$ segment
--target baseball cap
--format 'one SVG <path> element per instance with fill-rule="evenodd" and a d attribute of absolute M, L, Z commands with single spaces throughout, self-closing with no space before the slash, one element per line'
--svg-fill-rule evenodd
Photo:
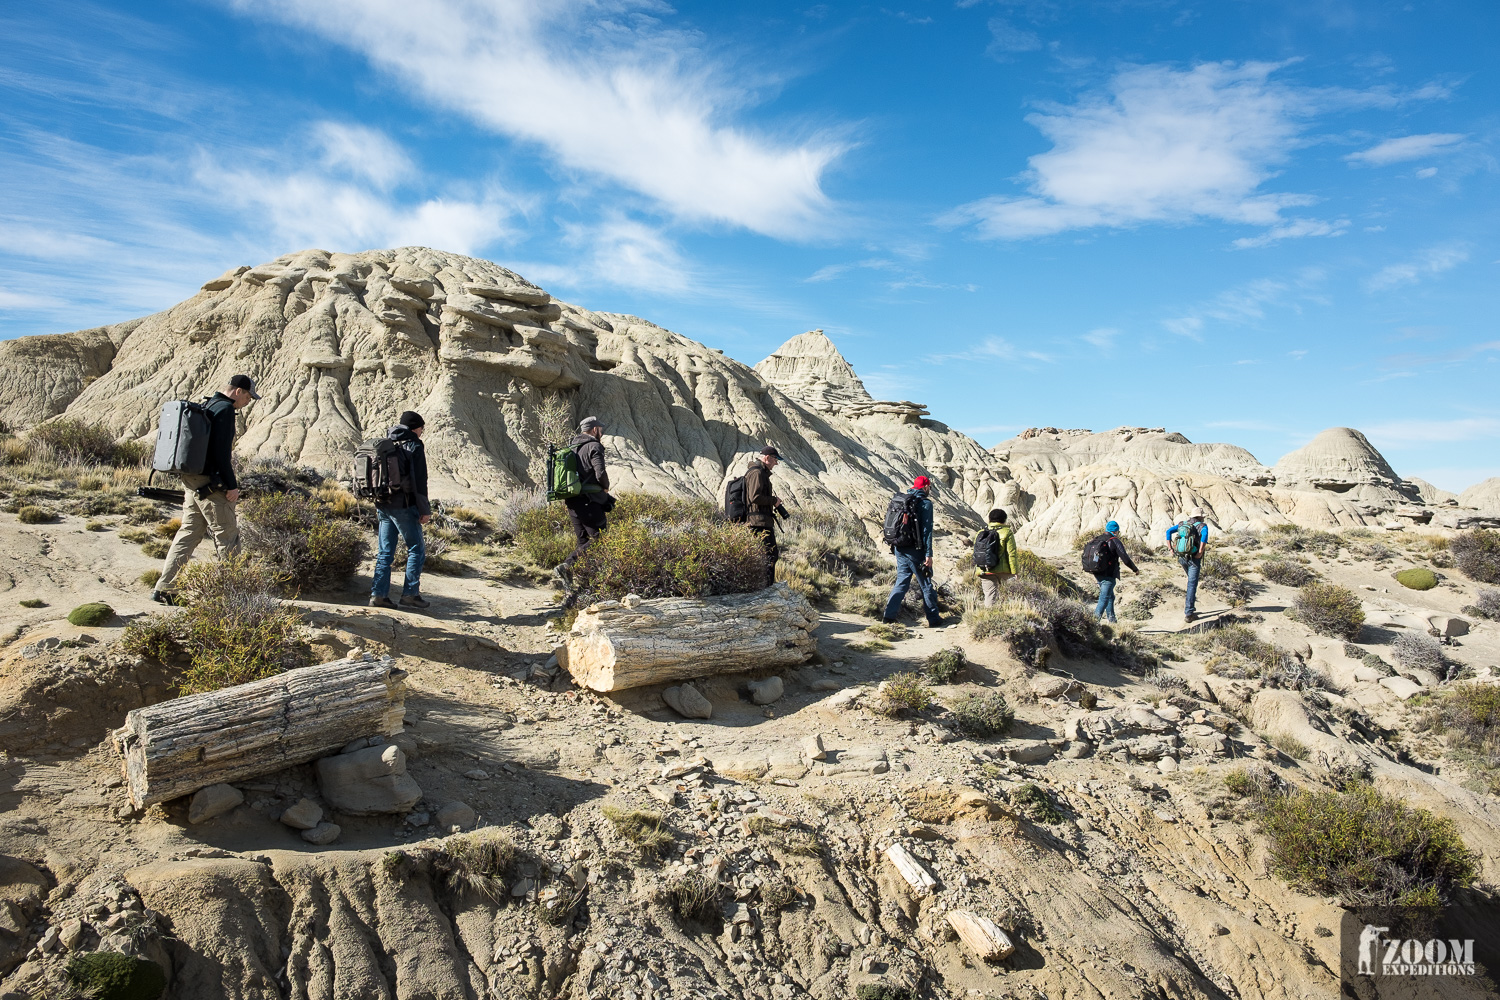
<path fill-rule="evenodd" d="M 1114 520 L 1109 520 L 1106 525 L 1106 531 L 1110 533 L 1117 533 L 1119 530 L 1119 526 L 1118 522 Z"/>
<path fill-rule="evenodd" d="M 926 488 L 930 485 L 930 481 L 928 477 L 919 474 L 913 481 L 913 489 L 922 489 Z"/>
<path fill-rule="evenodd" d="M 580 432 L 586 432 L 596 427 L 603 427 L 602 422 L 595 416 L 587 416 L 579 423 Z"/>
<path fill-rule="evenodd" d="M 233 388 L 239 388 L 248 391 L 252 399 L 258 400 L 262 397 L 256 392 L 256 385 L 254 381 L 250 376 L 243 374 L 236 374 L 229 379 L 228 385 Z"/>
<path fill-rule="evenodd" d="M 774 446 L 769 446 L 769 445 L 760 450 L 761 455 L 775 458 L 779 460 L 781 459 L 779 452 Z"/>

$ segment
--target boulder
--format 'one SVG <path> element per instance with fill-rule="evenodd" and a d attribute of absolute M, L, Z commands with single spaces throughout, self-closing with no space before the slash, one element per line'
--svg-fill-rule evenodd
<path fill-rule="evenodd" d="M 712 717 L 713 709 L 712 703 L 691 684 L 667 687 L 661 695 L 664 702 L 683 718 L 708 719 Z"/>
<path fill-rule="evenodd" d="M 422 796 L 421 788 L 406 772 L 406 757 L 399 747 L 392 745 L 383 747 L 371 747 L 351 753 L 322 758 L 315 765 L 322 797 L 333 810 L 351 815 L 370 815 L 409 812 Z"/>
<path fill-rule="evenodd" d="M 207 786 L 194 794 L 190 802 L 188 819 L 191 824 L 203 823 L 229 812 L 244 802 L 244 793 L 231 785 L 220 783 Z"/>
<path fill-rule="evenodd" d="M 754 704 L 762 706 L 772 704 L 781 698 L 784 693 L 784 682 L 780 676 L 772 676 L 761 680 L 753 680 L 748 683 L 749 693 Z"/>
<path fill-rule="evenodd" d="M 280 815 L 279 822 L 299 830 L 310 830 L 317 826 L 323 819 L 323 811 L 321 806 L 304 796 Z"/>
<path fill-rule="evenodd" d="M 1379 684 L 1394 694 L 1403 701 L 1407 700 L 1423 691 L 1422 685 L 1409 678 L 1401 676 L 1381 677 Z"/>
<path fill-rule="evenodd" d="M 448 831 L 454 828 L 467 829 L 473 826 L 477 821 L 478 817 L 475 810 L 462 801 L 455 800 L 444 805 L 436 813 L 434 819 L 435 824 L 443 831 Z"/>
<path fill-rule="evenodd" d="M 302 831 L 301 836 L 304 841 L 317 846 L 325 846 L 334 842 L 341 834 L 341 827 L 331 822 L 324 821 L 311 828 Z"/>

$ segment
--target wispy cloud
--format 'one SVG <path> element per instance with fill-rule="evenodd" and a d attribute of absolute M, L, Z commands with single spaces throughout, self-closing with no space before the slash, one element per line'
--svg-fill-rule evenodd
<path fill-rule="evenodd" d="M 1017 27 L 1002 17 L 990 18 L 987 25 L 991 38 L 985 53 L 993 58 L 1003 58 L 1010 54 L 1039 50 L 1042 46 L 1042 41 L 1034 32 Z"/>
<path fill-rule="evenodd" d="M 1253 280 L 1226 290 L 1206 301 L 1185 310 L 1180 314 L 1162 320 L 1162 325 L 1168 332 L 1200 341 L 1209 321 L 1235 326 L 1250 325 L 1264 319 L 1268 308 L 1276 307 L 1298 309 L 1301 301 L 1313 296 L 1313 291 L 1326 277 L 1320 269 L 1307 268 L 1293 277 L 1284 279 L 1265 278 Z"/>
<path fill-rule="evenodd" d="M 1365 426 L 1362 430 L 1371 440 L 1404 444 L 1446 443 L 1500 438 L 1500 417 L 1465 417 L 1445 420 L 1401 420 Z"/>
<path fill-rule="evenodd" d="M 1331 221 L 1303 218 L 1295 218 L 1276 226 L 1256 236 L 1236 239 L 1232 244 L 1235 248 L 1243 249 L 1264 247 L 1288 238 L 1294 238 L 1324 236 L 1338 236 L 1347 231 L 1349 219 Z"/>
<path fill-rule="evenodd" d="M 1113 347 L 1116 339 L 1121 333 L 1120 329 L 1108 327 L 1100 327 L 1092 330 L 1082 336 L 1084 341 L 1102 350 L 1107 350 Z"/>
<path fill-rule="evenodd" d="M 1452 152 L 1468 137 L 1464 134 L 1452 133 L 1428 133 L 1385 140 L 1368 149 L 1350 154 L 1344 158 L 1353 166 L 1380 166 Z"/>
<path fill-rule="evenodd" d="M 968 204 L 945 218 L 948 223 L 976 222 L 981 236 L 1004 239 L 1035 237 L 1080 228 L 1129 226 L 1153 222 L 1179 223 L 1207 219 L 1269 227 L 1268 239 L 1335 234 L 1343 224 L 1309 219 L 1285 220 L 1281 213 L 1289 207 L 1310 205 L 1315 199 L 1305 194 L 1261 191 L 1300 140 L 1303 119 L 1310 113 L 1310 99 L 1269 79 L 1278 66 L 1265 63 L 1205 63 L 1184 71 L 1161 65 L 1132 68 L 1115 75 L 1105 92 L 1089 95 L 1073 105 L 1052 107 L 1026 118 L 1054 143 L 1051 150 L 1031 157 L 1022 178 L 1031 192 L 1023 197 L 995 196 Z"/>
<path fill-rule="evenodd" d="M 1465 247 L 1457 245 L 1431 247 L 1410 260 L 1389 265 L 1379 270 L 1367 280 L 1366 287 L 1374 292 L 1416 283 L 1427 277 L 1443 273 L 1455 267 L 1469 258 L 1469 252 Z"/>
<path fill-rule="evenodd" d="M 646 195 L 677 218 L 729 224 L 780 237 L 810 236 L 829 217 L 833 207 L 819 185 L 822 172 L 847 148 L 845 142 L 826 134 L 800 139 L 758 133 L 733 123 L 734 114 L 755 99 L 755 82 L 737 79 L 706 55 L 699 37 L 663 26 L 670 9 L 654 0 L 561 0 L 543 5 L 523 0 L 428 0 L 416 15 L 406 0 L 330 0 L 316 5 L 287 0 L 231 0 L 244 16 L 294 25 L 359 52 L 421 98 L 461 114 L 490 130 L 544 149 L 560 165 Z"/>

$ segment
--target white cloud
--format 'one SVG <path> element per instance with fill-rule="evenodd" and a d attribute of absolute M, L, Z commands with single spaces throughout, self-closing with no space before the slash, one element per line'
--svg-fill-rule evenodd
<path fill-rule="evenodd" d="M 1416 283 L 1426 277 L 1442 273 L 1469 259 L 1469 251 L 1461 246 L 1443 246 L 1430 248 L 1411 260 L 1386 266 L 1369 278 L 1365 285 L 1374 292 Z"/>
<path fill-rule="evenodd" d="M 1435 167 L 1428 167 L 1417 170 L 1415 175 L 1420 179 L 1428 179 L 1434 176 L 1438 173 L 1438 169 Z"/>
<path fill-rule="evenodd" d="M 1284 239 L 1314 236 L 1338 236 L 1347 231 L 1349 219 L 1342 219 L 1331 222 L 1323 220 L 1302 218 L 1293 218 L 1256 236 L 1236 239 L 1231 245 L 1240 249 L 1264 247 Z"/>
<path fill-rule="evenodd" d="M 417 170 L 406 152 L 382 132 L 363 126 L 324 121 L 313 126 L 313 139 L 322 149 L 321 163 L 328 169 L 345 171 L 362 179 L 381 190 L 387 190 L 411 178 Z"/>
<path fill-rule="evenodd" d="M 429 0 L 416 10 L 405 0 L 330 0 L 316 5 L 284 0 L 232 0 L 247 17 L 277 19 L 356 50 L 425 99 L 455 111 L 499 133 L 545 148 L 565 168 L 596 175 L 648 196 L 675 215 L 689 220 L 725 222 L 776 236 L 809 236 L 830 216 L 831 205 L 819 186 L 823 171 L 846 147 L 826 135 L 799 141 L 755 133 L 732 123 L 732 113 L 754 99 L 750 85 L 726 79 L 700 52 L 698 38 L 663 28 L 658 16 L 670 9 L 650 0 L 565 0 L 544 4 L 521 0 Z"/>
<path fill-rule="evenodd" d="M 1112 348 L 1115 340 L 1122 333 L 1118 328 L 1101 327 L 1090 331 L 1083 335 L 1082 339 L 1100 350 Z"/>
<path fill-rule="evenodd" d="M 1369 149 L 1356 152 L 1345 157 L 1351 165 L 1380 166 L 1452 152 L 1468 137 L 1464 134 L 1448 133 L 1430 133 L 1402 137 L 1386 140 Z"/>
<path fill-rule="evenodd" d="M 588 280 L 629 288 L 677 294 L 687 291 L 694 285 L 694 274 L 672 241 L 659 230 L 639 221 L 622 216 L 612 216 L 596 224 L 565 226 L 565 242 L 583 252 L 583 269 Z"/>
<path fill-rule="evenodd" d="M 1035 33 L 1014 26 L 1004 19 L 999 17 L 988 20 L 988 29 L 992 38 L 985 54 L 994 57 L 1006 54 L 1039 50 L 1042 46 L 1041 40 Z"/>
<path fill-rule="evenodd" d="M 1317 300 L 1315 289 L 1327 276 L 1319 268 L 1304 268 L 1293 277 L 1282 279 L 1263 278 L 1250 281 L 1228 289 L 1208 300 L 1183 311 L 1181 315 L 1162 319 L 1162 326 L 1169 332 L 1200 341 L 1209 321 L 1232 326 L 1252 325 L 1265 318 L 1268 307 L 1299 309 L 1302 301 Z"/>
<path fill-rule="evenodd" d="M 1447 443 L 1500 438 L 1500 419 L 1489 417 L 1469 417 L 1445 420 L 1413 420 L 1395 421 L 1364 427 L 1363 431 L 1372 440 L 1402 444 Z"/>
<path fill-rule="evenodd" d="M 1311 100 L 1268 79 L 1277 66 L 1264 63 L 1204 63 L 1184 72 L 1163 66 L 1136 67 L 1116 74 L 1105 93 L 1088 95 L 1072 106 L 1051 108 L 1027 117 L 1053 144 L 1053 149 L 1031 157 L 1024 178 L 1031 194 L 1021 197 L 994 196 L 967 205 L 948 215 L 947 222 L 976 221 L 983 237 L 1016 239 L 1100 226 L 1119 227 L 1151 222 L 1179 223 L 1207 219 L 1269 227 L 1281 237 L 1335 234 L 1343 224 L 1307 219 L 1283 220 L 1285 208 L 1311 204 L 1314 199 L 1304 194 L 1263 192 L 1259 190 L 1300 141 L 1301 119 L 1311 112 Z"/>

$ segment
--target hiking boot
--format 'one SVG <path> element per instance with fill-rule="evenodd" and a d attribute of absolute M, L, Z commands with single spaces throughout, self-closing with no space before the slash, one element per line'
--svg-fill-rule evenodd
<path fill-rule="evenodd" d="M 553 569 L 552 582 L 558 586 L 565 594 L 571 592 L 573 588 L 572 576 L 570 567 L 561 564 Z"/>
<path fill-rule="evenodd" d="M 368 603 L 370 607 L 396 609 L 396 604 L 387 596 L 381 597 L 371 597 Z"/>
<path fill-rule="evenodd" d="M 153 590 L 150 596 L 151 600 L 157 603 L 165 605 L 174 606 L 178 603 L 177 599 L 173 593 Z"/>
<path fill-rule="evenodd" d="M 882 623 L 887 625 L 894 624 L 899 624 L 899 620 L 894 618 L 890 618 L 882 617 Z"/>
<path fill-rule="evenodd" d="M 943 627 L 945 623 L 941 617 L 937 617 L 933 618 L 929 618 L 926 623 L 926 628 L 938 628 Z"/>
<path fill-rule="evenodd" d="M 430 607 L 430 603 L 424 599 L 419 595 L 403 595 L 399 602 L 400 606 L 424 609 Z"/>
<path fill-rule="evenodd" d="M 1185 622 L 1190 623 L 1197 621 L 1200 616 L 1195 612 L 1187 612 L 1185 615 Z"/>

